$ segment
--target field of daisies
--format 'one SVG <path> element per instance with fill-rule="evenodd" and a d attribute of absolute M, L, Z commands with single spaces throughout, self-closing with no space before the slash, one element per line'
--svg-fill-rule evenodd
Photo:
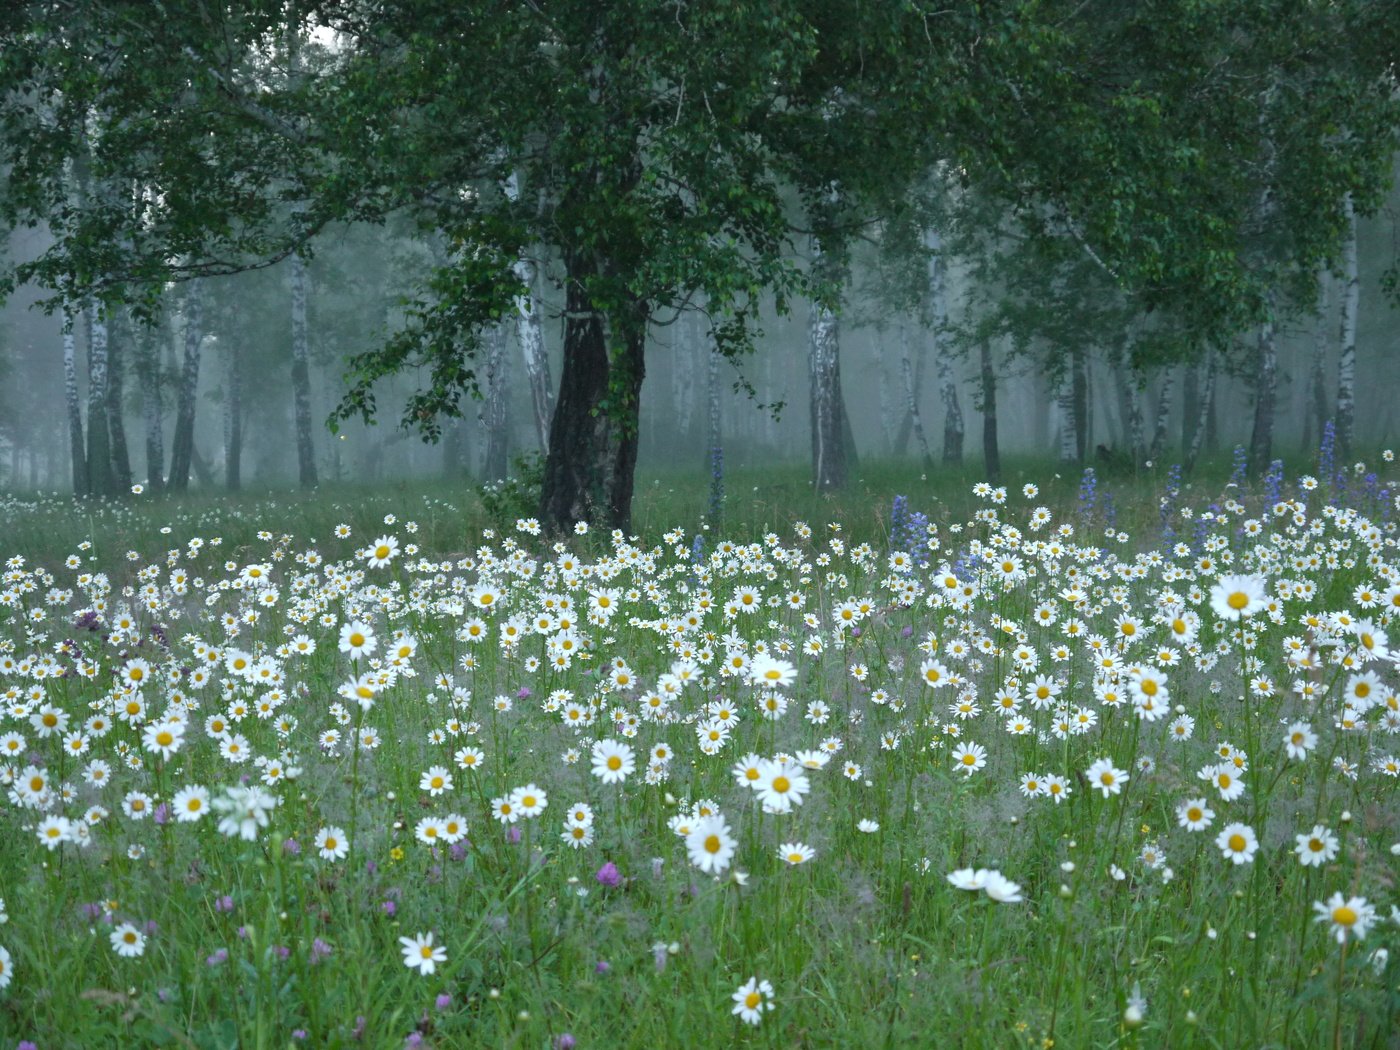
<path fill-rule="evenodd" d="M 533 521 L 430 545 L 409 512 L 295 537 L 268 519 L 248 542 L 226 543 L 215 514 L 144 537 L 144 548 L 104 562 L 101 530 L 46 559 L 10 557 L 0 596 L 0 1047 L 591 1047 L 724 1046 L 1395 1047 L 1400 1029 L 1400 556 L 1395 487 L 1363 468 L 1230 485 L 1193 507 L 1174 482 L 1151 496 L 1136 533 L 1117 529 L 1099 492 L 1052 510 L 1036 488 L 979 487 L 971 520 L 949 522 L 898 499 L 879 543 L 795 521 L 758 536 L 676 527 L 653 542 L 587 532 L 551 542 Z"/>

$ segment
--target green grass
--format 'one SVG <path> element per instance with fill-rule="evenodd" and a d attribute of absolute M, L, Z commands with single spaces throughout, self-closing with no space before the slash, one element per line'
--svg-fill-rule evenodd
<path fill-rule="evenodd" d="M 1365 618 L 1353 591 L 1394 578 L 1394 526 L 1378 520 L 1378 538 L 1324 508 L 1328 490 L 1291 494 L 1318 532 L 1267 512 L 1252 486 L 1238 512 L 1196 537 L 1194 519 L 1171 517 L 1179 534 L 1220 548 L 1136 561 L 1161 547 L 1157 478 L 1108 478 L 1124 543 L 1077 509 L 1078 479 L 1033 462 L 1008 464 L 1004 507 L 972 496 L 974 474 L 922 477 L 906 465 L 865 464 L 848 493 L 817 497 L 796 468 L 730 475 L 724 520 L 709 528 L 703 565 L 690 552 L 708 496 L 703 477 L 640 478 L 633 546 L 588 536 L 564 556 L 486 515 L 473 494 L 435 484 L 81 507 L 59 500 L 0 508 L 11 565 L 0 615 L 0 688 L 11 688 L 0 731 L 25 737 L 9 767 L 12 788 L 35 771 L 72 791 L 27 808 L 15 793 L 0 803 L 0 944 L 11 954 L 0 1002 L 0 1047 L 185 1046 L 519 1046 L 725 1046 L 1393 1046 L 1400 1005 L 1397 926 L 1397 780 L 1376 763 L 1400 750 L 1384 719 L 1400 685 L 1392 660 L 1370 661 L 1380 702 L 1338 729 L 1361 667 L 1306 618 L 1343 610 Z M 267 699 L 271 687 L 238 679 L 224 661 L 231 649 L 271 658 L 281 706 L 231 723 L 252 755 L 300 773 L 267 786 L 280 801 L 252 842 L 221 834 L 212 816 L 191 824 L 128 816 L 122 802 L 140 791 L 150 809 L 197 783 L 217 797 L 260 767 L 230 762 L 205 722 Z M 791 813 L 765 813 L 730 770 L 745 755 L 795 754 L 835 738 L 842 746 Z M 1187 741 L 1104 700 L 1093 679 L 1108 652 L 1126 691 L 1133 665 L 1158 670 L 1195 729 Z M 1203 552 L 1228 570 L 1312 586 L 1236 631 L 1213 615 Z M 912 605 L 900 601 L 887 563 L 890 501 L 899 493 L 932 518 L 938 543 Z M 336 690 L 376 666 L 337 649 L 342 626 L 354 620 L 378 635 L 377 661 L 405 633 L 418 645 L 364 711 Z M 797 665 L 783 718 L 764 719 L 755 685 L 719 671 L 728 655 L 762 646 Z M 697 823 L 702 799 L 718 807 L 738 846 L 718 878 L 693 865 L 673 822 Z M 566 667 L 549 667 L 555 630 L 502 649 L 500 628 L 512 616 L 557 618 L 568 596 L 580 645 Z M 1335 893 L 1366 898 L 1379 914 L 1364 936 L 1339 947 L 1313 907 Z M 1028 697 L 1039 674 L 1097 720 L 1089 733 L 1058 738 Z M 1227 802 L 1196 775 L 1226 742 L 1246 752 L 1245 795 Z M 682 686 L 670 725 L 645 719 L 649 696 L 688 654 L 706 682 Z M 590 774 L 589 747 L 607 737 L 636 749 L 637 770 L 617 785 Z M 1017 904 L 952 887 L 945 876 L 966 867 L 997 869 L 1022 888 Z M 731 1015 L 731 994 L 752 976 L 773 982 L 773 1009 L 753 1028 Z M 116 724 L 77 755 L 40 727 L 46 709 L 75 729 L 97 714 Z M 82 821 L 95 805 L 107 810 L 78 842 L 47 850 L 34 827 L 48 813 Z M 693 721 L 712 700 L 740 716 L 717 756 L 701 751 Z M 184 745 L 166 760 L 144 746 L 144 726 L 188 707 Z M 506 829 L 492 801 L 532 783 L 549 796 L 545 810 Z M 404 966 L 398 938 L 431 931 L 448 957 L 430 976 Z M 1293 845 L 1317 823 L 1337 836 L 1337 856 L 1317 869 L 1299 864 Z M 1193 650 L 1154 617 L 1169 591 L 1201 619 Z M 417 841 L 419 821 L 460 813 L 470 832 L 453 850 Z M 1214 838 L 1237 820 L 1261 843 L 1251 864 L 1227 862 Z M 565 812 L 581 801 L 593 809 L 592 845 L 575 850 L 561 840 Z M 1230 468 L 1212 464 L 1182 498 L 1200 507 L 1222 497 Z M 1101 757 L 1129 774 L 1121 793 L 1100 797 L 1083 775 Z M 1032 733 L 1010 734 L 996 697 L 1014 677 Z M 422 548 L 375 569 L 360 554 L 381 534 Z M 1307 721 L 1319 738 L 1306 760 L 1287 758 L 1283 722 Z M 922 673 L 928 636 L 963 686 L 928 687 Z M 1025 772 L 1064 777 L 1066 802 L 1021 794 Z M 1205 833 L 1178 826 L 1178 806 L 1204 796 L 1217 816 Z M 120 958 L 109 935 L 128 920 L 147 933 L 143 955 Z M 147 661 L 136 724 L 120 721 L 134 659 Z M 621 610 L 606 624 L 588 622 L 589 595 L 613 586 Z M 347 833 L 346 858 L 319 859 L 315 835 L 329 825 Z M 964 776 L 953 748 L 972 741 L 986 749 L 986 767 Z M 970 596 L 943 590 L 939 564 L 959 557 Z M 645 783 L 645 756 L 663 742 L 673 754 L 663 776 Z M 434 764 L 452 772 L 452 788 L 434 796 L 419 781 Z M 994 566 L 1010 553 L 1032 574 L 1004 587 Z M 775 851 L 788 841 L 810 844 L 816 857 L 791 867 Z M 747 587 L 778 607 L 727 615 Z M 1304 638 L 1314 667 L 1288 666 L 1291 638 Z M 453 755 L 467 745 L 485 753 L 480 770 L 461 769 Z M 106 787 L 83 779 L 94 757 L 111 763 Z M 978 713 L 962 719 L 949 705 L 975 688 Z M 872 604 L 851 631 L 841 609 L 860 598 Z M 283 650 L 298 633 L 316 641 L 310 656 Z M 592 726 L 566 724 L 569 702 L 592 714 Z M 604 670 L 623 659 L 631 678 L 614 687 Z M 1147 1002 L 1141 1025 L 1126 1011 L 1136 988 Z M 1044 504 L 1055 522 L 1033 529 L 1028 515 Z M 1035 651 L 1037 668 L 1016 670 L 1019 649 Z M 1178 664 L 1156 668 L 1158 649 L 1177 649 Z M 1271 696 L 1246 693 L 1261 676 L 1275 682 Z M 1062 594 L 1075 585 L 1087 596 L 1077 612 Z M 370 751 L 347 746 L 366 731 L 378 737 Z M 269 587 L 243 585 L 252 565 Z"/>

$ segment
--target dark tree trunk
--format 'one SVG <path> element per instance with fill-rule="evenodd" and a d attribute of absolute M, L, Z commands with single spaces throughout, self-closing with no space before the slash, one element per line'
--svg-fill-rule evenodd
<path fill-rule="evenodd" d="M 1175 371 L 1166 370 L 1159 393 L 1157 409 L 1152 440 L 1149 452 L 1151 459 L 1156 463 L 1165 452 L 1175 381 Z"/>
<path fill-rule="evenodd" d="M 1354 434 L 1357 318 L 1359 306 L 1359 278 L 1357 244 L 1357 221 L 1352 197 L 1349 193 L 1345 199 L 1345 211 L 1347 230 L 1343 246 L 1343 276 L 1336 414 L 1337 451 L 1341 462 L 1349 464 L 1352 458 Z"/>
<path fill-rule="evenodd" d="M 1192 443 L 1199 414 L 1201 369 L 1199 365 L 1183 365 L 1184 371 L 1182 386 L 1182 405 L 1180 427 L 1181 443 L 1181 454 L 1184 458 Z"/>
<path fill-rule="evenodd" d="M 87 310 L 89 384 L 88 388 L 87 447 L 86 461 L 88 466 L 89 491 L 91 495 L 111 495 L 114 490 L 107 406 L 108 373 L 107 342 L 107 326 L 98 306 L 94 304 Z"/>
<path fill-rule="evenodd" d="M 1302 450 L 1309 453 L 1316 449 L 1328 417 L 1328 399 L 1326 387 L 1326 367 L 1327 351 L 1331 333 L 1329 311 L 1329 284 L 1326 268 L 1319 268 L 1317 290 L 1317 304 L 1318 316 L 1312 344 L 1308 403 L 1305 409 L 1305 423 Z"/>
<path fill-rule="evenodd" d="M 813 303 L 809 332 L 810 429 L 811 434 L 813 486 L 819 491 L 829 491 L 845 487 L 848 476 L 848 452 L 852 444 L 845 415 L 840 378 L 839 353 L 839 319 L 829 304 Z M 817 248 L 818 255 L 814 265 L 819 267 L 827 264 Z"/>
<path fill-rule="evenodd" d="M 1074 420 L 1075 448 L 1077 461 L 1081 463 L 1085 461 L 1090 439 L 1090 393 L 1088 372 L 1089 364 L 1083 349 L 1074 349 L 1071 359 L 1072 374 L 1071 379 L 1071 404 Z"/>
<path fill-rule="evenodd" d="M 313 489 L 318 482 L 312 426 L 309 357 L 309 343 L 307 325 L 307 291 L 308 277 L 304 259 L 294 253 L 291 260 L 292 320 L 292 379 L 300 487 Z"/>
<path fill-rule="evenodd" d="M 566 255 L 567 282 L 563 369 L 559 395 L 549 430 L 549 448 L 542 485 L 540 518 L 547 529 L 557 534 L 582 521 L 630 531 L 630 516 L 638 442 L 640 392 L 645 374 L 644 345 L 648 317 L 645 304 L 634 301 L 618 316 L 605 318 L 594 305 L 587 286 L 597 272 L 597 261 Z"/>
<path fill-rule="evenodd" d="M 71 478 L 74 495 L 81 497 L 88 495 L 90 490 L 86 461 L 85 441 L 80 399 L 76 376 L 76 339 L 72 327 L 72 316 L 68 315 L 63 332 L 63 356 L 65 391 L 70 447 Z"/>
<path fill-rule="evenodd" d="M 506 387 L 507 381 L 507 341 L 504 326 L 494 325 L 484 335 L 486 358 L 486 392 L 481 417 L 486 435 L 482 478 L 487 481 L 497 481 L 505 478 L 509 470 L 508 428 Z"/>
<path fill-rule="evenodd" d="M 991 340 L 984 338 L 980 346 L 980 405 L 983 416 L 983 437 L 984 467 L 988 482 L 1000 485 L 1001 475 L 998 436 L 997 401 L 997 381 L 993 361 Z"/>
<path fill-rule="evenodd" d="M 1213 407 L 1217 382 L 1216 362 L 1213 351 L 1208 350 L 1203 365 L 1204 374 L 1201 384 L 1198 410 L 1190 443 L 1184 454 L 1184 469 L 1189 474 L 1194 468 L 1198 460 L 1210 428 L 1210 420 L 1213 416 Z"/>
<path fill-rule="evenodd" d="M 182 492 L 187 490 L 194 451 L 194 426 L 203 333 L 202 291 L 198 281 L 188 283 L 184 306 L 184 359 L 177 401 L 177 413 L 172 445 L 171 465 L 167 486 L 171 491 Z"/>
<path fill-rule="evenodd" d="M 132 485 L 132 475 L 129 451 L 124 424 L 124 413 L 125 363 L 131 328 L 122 322 L 121 314 L 117 313 L 108 328 L 108 383 L 107 406 L 113 486 L 117 492 L 130 492 Z"/>
<path fill-rule="evenodd" d="M 906 407 L 904 417 L 917 440 L 925 470 L 930 472 L 933 468 L 933 461 L 924 428 L 918 402 L 916 371 L 911 361 L 911 346 L 914 342 L 905 323 L 901 321 L 898 329 L 901 358 L 900 363 L 903 390 Z M 944 456 L 945 462 L 949 461 L 949 421 L 945 417 L 945 435 Z M 961 458 L 961 433 L 956 436 L 958 458 Z M 920 343 L 919 359 L 922 363 L 922 348 Z"/>

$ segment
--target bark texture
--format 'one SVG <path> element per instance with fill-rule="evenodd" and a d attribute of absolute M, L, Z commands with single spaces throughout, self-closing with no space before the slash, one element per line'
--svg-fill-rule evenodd
<path fill-rule="evenodd" d="M 112 495 L 115 488 L 111 465 L 111 452 L 107 405 L 108 369 L 106 320 L 98 306 L 94 304 L 88 308 L 88 374 L 87 447 L 86 459 L 88 467 L 89 495 Z"/>
<path fill-rule="evenodd" d="M 483 478 L 488 481 L 503 480 L 508 474 L 507 376 L 507 341 L 504 327 L 495 324 L 484 334 L 486 394 L 481 413 L 481 420 L 486 436 L 483 465 Z"/>
<path fill-rule="evenodd" d="M 991 340 L 983 338 L 980 345 L 980 397 L 983 420 L 983 439 L 984 467 L 988 481 L 994 484 L 1001 484 L 1001 468 L 999 452 L 997 406 L 997 379 L 994 364 Z"/>
<path fill-rule="evenodd" d="M 304 259 L 294 253 L 291 258 L 292 326 L 292 365 L 291 372 L 294 402 L 296 439 L 298 458 L 299 481 L 301 488 L 314 488 L 318 482 L 312 424 L 308 329 L 307 324 L 307 299 L 309 278 Z"/>
<path fill-rule="evenodd" d="M 72 487 L 75 495 L 81 497 L 89 494 L 90 488 L 87 468 L 83 419 L 76 372 L 76 339 L 70 315 L 63 331 L 63 356 L 65 396 L 70 444 L 70 460 Z"/>
<path fill-rule="evenodd" d="M 1255 408 L 1249 453 L 1249 465 L 1256 474 L 1266 470 L 1271 460 L 1277 386 L 1276 326 L 1270 302 L 1268 317 L 1259 328 L 1256 345 Z"/>
<path fill-rule="evenodd" d="M 1352 198 L 1349 193 L 1345 199 L 1345 213 L 1347 230 L 1342 259 L 1343 278 L 1336 411 L 1336 426 L 1337 448 L 1342 462 L 1351 463 L 1354 437 L 1357 321 L 1360 291 L 1357 246 L 1357 221 Z"/>
<path fill-rule="evenodd" d="M 167 486 L 170 490 L 178 492 L 187 490 L 194 453 L 194 426 L 203 337 L 203 311 L 202 290 L 197 280 L 188 284 L 184 306 L 184 354 L 177 400 L 176 420 L 172 443 L 171 465 Z"/>

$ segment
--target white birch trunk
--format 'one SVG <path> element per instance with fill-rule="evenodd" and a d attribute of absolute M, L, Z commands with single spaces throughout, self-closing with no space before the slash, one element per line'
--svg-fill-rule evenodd
<path fill-rule="evenodd" d="M 171 466 L 167 486 L 174 491 L 187 490 L 194 456 L 194 426 L 203 337 L 203 315 L 202 286 L 195 280 L 187 286 L 184 308 L 184 356 L 177 398 L 176 424 L 172 442 Z"/>
<path fill-rule="evenodd" d="M 1078 439 L 1074 399 L 1074 372 L 1072 367 L 1067 367 L 1059 381 L 1056 397 L 1056 411 L 1058 419 L 1058 454 L 1061 462 L 1073 462 L 1078 460 Z"/>
<path fill-rule="evenodd" d="M 507 374 L 508 364 L 505 328 L 500 325 L 494 325 L 484 333 L 486 356 L 486 395 L 480 419 L 486 435 L 483 465 L 483 475 L 486 481 L 504 480 L 508 473 Z"/>
<path fill-rule="evenodd" d="M 1346 237 L 1343 247 L 1343 279 L 1336 409 L 1336 431 L 1338 451 L 1342 462 L 1350 463 L 1354 439 L 1357 318 L 1359 305 L 1359 277 L 1357 243 L 1357 221 L 1352 196 L 1347 194 L 1344 205 L 1347 227 Z"/>
<path fill-rule="evenodd" d="M 513 265 L 513 273 L 528 292 L 515 298 L 517 338 L 525 365 L 536 432 L 540 450 L 545 453 L 549 447 L 549 432 L 553 410 L 553 387 L 535 290 L 537 274 L 534 263 L 522 255 Z M 519 178 L 513 172 L 503 187 L 506 197 L 513 202 L 520 198 Z"/>
<path fill-rule="evenodd" d="M 1149 457 L 1155 461 L 1162 456 L 1165 450 L 1174 392 L 1175 378 L 1175 370 L 1168 370 L 1165 374 L 1160 388 Z"/>
<path fill-rule="evenodd" d="M 65 396 L 70 444 L 70 462 L 73 493 L 78 496 L 86 496 L 89 492 L 89 482 L 86 464 L 86 457 L 82 411 L 76 374 L 76 342 L 71 315 L 66 317 L 63 332 L 63 359 Z"/>
<path fill-rule="evenodd" d="M 1187 473 L 1191 472 L 1199 459 L 1209 427 L 1217 379 L 1215 355 L 1213 351 L 1207 349 L 1205 360 L 1202 366 L 1204 373 L 1200 383 L 1198 413 L 1189 447 L 1186 452 L 1184 468 Z"/>
<path fill-rule="evenodd" d="M 1274 320 L 1272 296 L 1269 297 L 1267 318 L 1260 327 L 1257 339 L 1256 360 L 1255 407 L 1249 459 L 1251 469 L 1257 474 L 1268 468 L 1272 452 L 1272 441 L 1274 425 L 1277 377 L 1276 325 Z"/>
<path fill-rule="evenodd" d="M 846 478 L 839 383 L 839 322 L 834 312 L 825 303 L 814 303 L 809 328 L 809 370 L 813 484 L 820 491 L 844 487 Z"/>
<path fill-rule="evenodd" d="M 99 306 L 91 304 L 88 309 L 89 326 L 88 365 L 87 457 L 90 495 L 110 495 L 114 492 L 107 407 L 108 387 L 107 360 L 107 325 Z"/>
<path fill-rule="evenodd" d="M 922 419 L 918 402 L 913 351 L 914 340 L 910 336 L 907 326 L 901 321 L 899 328 L 900 354 L 900 363 L 905 409 L 926 470 L 932 470 L 933 462 Z"/>
<path fill-rule="evenodd" d="M 307 298 L 309 277 L 304 259 L 297 253 L 291 256 L 291 275 L 292 379 L 299 474 L 299 483 L 302 488 L 314 488 L 318 482 L 312 426 L 309 348 L 307 320 Z"/>

